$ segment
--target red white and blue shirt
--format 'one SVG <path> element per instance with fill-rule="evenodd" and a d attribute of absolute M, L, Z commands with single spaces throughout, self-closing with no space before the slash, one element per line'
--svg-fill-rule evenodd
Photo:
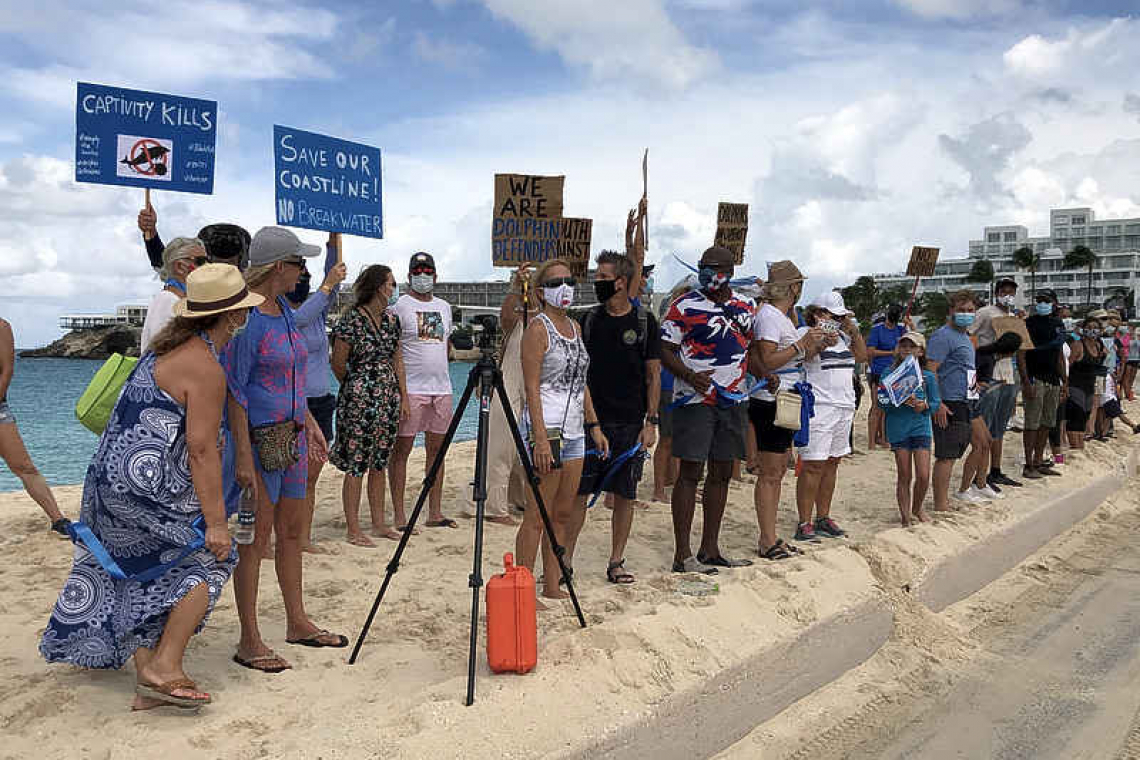
<path fill-rule="evenodd" d="M 724 405 L 724 397 L 746 396 L 747 354 L 753 338 L 754 301 L 734 294 L 725 303 L 717 304 L 703 292 L 694 290 L 683 295 L 672 303 L 661 324 L 662 341 L 681 346 L 680 356 L 686 367 L 696 373 L 712 372 L 713 386 L 704 398 L 697 394 L 690 384 L 676 377 L 674 388 L 674 398 L 692 397 L 685 403 L 691 404 Z"/>

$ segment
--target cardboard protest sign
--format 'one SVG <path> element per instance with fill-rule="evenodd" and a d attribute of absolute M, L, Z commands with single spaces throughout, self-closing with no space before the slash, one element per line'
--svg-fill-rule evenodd
<path fill-rule="evenodd" d="M 494 204 L 492 214 L 492 262 L 494 266 L 516 266 L 528 262 L 540 262 L 559 256 L 559 242 L 562 236 L 562 225 L 564 176 L 546 176 L 507 174 L 496 174 L 494 182 Z"/>
<path fill-rule="evenodd" d="M 921 368 L 914 356 L 910 356 L 885 377 L 882 381 L 890 401 L 895 406 L 900 406 L 913 396 L 923 384 L 923 378 Z"/>
<path fill-rule="evenodd" d="M 564 218 L 560 220 L 560 235 L 557 248 L 558 252 L 556 257 L 567 261 L 575 277 L 582 278 L 586 276 L 589 267 L 592 233 L 592 220 L 583 218 Z"/>
<path fill-rule="evenodd" d="M 77 86 L 75 179 L 80 182 L 159 189 L 208 194 L 213 190 L 217 117 L 217 102 L 79 82 Z"/>
<path fill-rule="evenodd" d="M 375 238 L 383 238 L 382 207 L 381 154 L 378 148 L 292 128 L 274 125 L 274 180 L 277 224 Z"/>
<path fill-rule="evenodd" d="M 939 248 L 915 246 L 913 247 L 907 270 L 907 275 L 917 277 L 929 277 L 935 275 L 935 267 L 940 252 Z"/>
<path fill-rule="evenodd" d="M 1033 350 L 1035 347 L 1028 333 L 1024 319 L 1014 316 L 1005 316 L 993 318 L 991 323 L 995 334 L 998 337 L 1008 332 L 1012 332 L 1017 334 L 1022 338 L 1021 350 Z"/>
<path fill-rule="evenodd" d="M 748 204 L 739 204 L 722 202 L 718 204 L 717 227 L 713 245 L 726 248 L 734 254 L 737 266 L 744 263 L 744 251 L 748 227 Z"/>

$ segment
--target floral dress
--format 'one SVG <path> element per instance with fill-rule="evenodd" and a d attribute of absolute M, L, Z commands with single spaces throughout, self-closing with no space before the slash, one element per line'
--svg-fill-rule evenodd
<path fill-rule="evenodd" d="M 188 459 L 185 409 L 158 386 L 154 378 L 155 354 L 149 353 L 142 358 L 125 385 L 85 476 L 80 516 L 123 572 L 132 577 L 174 563 L 152 580 L 115 579 L 82 543 L 76 543 L 72 568 L 55 605 L 40 644 L 40 653 L 50 662 L 65 662 L 89 668 L 121 668 L 139 647 L 156 648 L 171 610 L 196 586 L 203 583 L 209 592 L 207 613 L 197 630 L 201 630 L 237 563 L 237 551 L 221 562 L 206 548 L 189 549 L 201 536 L 201 503 L 193 487 Z"/>
<path fill-rule="evenodd" d="M 333 331 L 333 339 L 342 341 L 350 347 L 344 379 L 340 387 L 337 406 L 335 442 L 329 459 L 339 470 L 360 478 L 370 469 L 383 470 L 386 466 L 399 429 L 401 399 L 394 367 L 394 357 L 399 347 L 400 323 L 396 315 L 386 312 L 381 315 L 378 329 L 372 318 L 359 309 L 354 309 L 339 320 Z"/>

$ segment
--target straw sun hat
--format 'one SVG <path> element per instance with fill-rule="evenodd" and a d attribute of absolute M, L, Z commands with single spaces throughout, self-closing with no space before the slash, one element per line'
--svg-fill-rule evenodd
<path fill-rule="evenodd" d="M 233 310 L 254 307 L 264 302 L 264 296 L 250 292 L 240 271 L 230 264 L 209 263 L 196 269 L 186 278 L 187 296 L 176 303 L 173 310 L 176 317 L 197 318 L 210 316 Z"/>

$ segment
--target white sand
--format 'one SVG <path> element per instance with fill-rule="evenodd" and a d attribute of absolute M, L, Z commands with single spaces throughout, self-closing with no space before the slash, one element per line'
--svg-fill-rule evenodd
<path fill-rule="evenodd" d="M 132 715 L 133 672 L 86 671 L 42 662 L 37 641 L 72 560 L 67 544 L 48 535 L 40 510 L 23 494 L 0 494 L 0 542 L 6 560 L 0 568 L 0 637 L 5 643 L 0 663 L 0 757 L 153 757 L 159 747 L 169 757 L 249 758 L 538 757 L 562 754 L 652 711 L 673 693 L 691 688 L 771 644 L 792 639 L 814 622 L 852 607 L 879 590 L 876 575 L 913 572 L 914 556 L 956 551 L 1007 518 L 1014 498 L 907 531 L 899 530 L 891 453 L 855 455 L 841 470 L 832 514 L 851 534 L 850 541 L 811 546 L 808 557 L 721 574 L 719 596 L 704 598 L 679 595 L 671 572 L 672 532 L 668 506 L 657 504 L 637 514 L 627 557 L 638 584 L 616 588 L 603 579 L 609 544 L 609 513 L 600 505 L 593 510 L 579 544 L 575 581 L 591 627 L 579 630 L 568 602 L 540 614 L 540 667 L 528 676 L 492 676 L 481 659 L 476 706 L 464 708 L 473 521 L 460 519 L 460 530 L 425 528 L 413 539 L 356 666 L 347 666 L 347 650 L 320 650 L 286 646 L 280 598 L 271 561 L 262 565 L 261 622 L 266 640 L 294 663 L 296 669 L 274 676 L 257 674 L 230 663 L 238 633 L 232 593 L 228 589 L 204 633 L 191 641 L 186 669 L 216 700 L 194 717 L 169 708 Z M 344 544 L 339 476 L 330 468 L 319 487 L 315 538 L 336 553 L 306 557 L 306 598 L 310 614 L 319 625 L 355 638 L 374 597 L 395 544 L 378 538 L 378 550 Z M 1024 508 L 1088 481 L 1119 463 L 1124 445 L 1091 444 L 1090 454 L 1065 466 L 1066 478 L 1031 483 L 1014 497 Z M 756 529 L 751 483 L 733 485 L 721 538 L 726 555 L 755 557 Z M 473 445 L 457 445 L 450 456 L 444 512 L 458 517 L 469 495 Z M 500 568 L 502 553 L 513 550 L 514 529 L 487 524 L 484 578 Z M 794 477 L 786 478 L 779 531 L 787 538 L 794 532 Z M 65 513 L 76 516 L 80 488 L 56 489 Z M 1006 471 L 1014 474 L 1020 435 L 1007 437 Z M 412 473 L 422 472 L 422 448 L 413 456 Z M 856 427 L 856 446 L 865 445 L 862 419 Z M 886 530 L 873 552 L 862 547 Z M 642 495 L 652 492 L 648 468 Z"/>

